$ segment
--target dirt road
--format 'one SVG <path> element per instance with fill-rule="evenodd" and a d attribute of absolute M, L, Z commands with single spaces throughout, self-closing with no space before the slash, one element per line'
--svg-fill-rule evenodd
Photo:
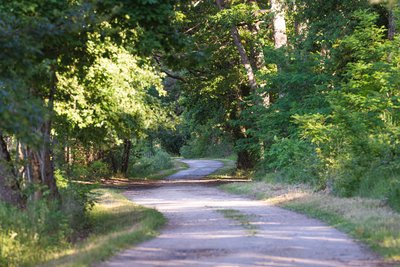
<path fill-rule="evenodd" d="M 131 249 L 126 250 L 99 266 L 201 266 L 363 266 L 385 266 L 374 254 L 342 233 L 320 222 L 286 210 L 271 206 L 259 201 L 244 198 L 229 194 L 209 186 L 191 185 L 166 185 L 160 187 L 127 191 L 126 195 L 135 202 L 148 207 L 154 207 L 163 213 L 168 220 L 168 224 L 157 238 L 143 243 Z M 209 174 L 222 166 L 220 162 L 208 160 L 184 160 L 191 167 L 167 178 L 172 179 L 191 179 Z"/>

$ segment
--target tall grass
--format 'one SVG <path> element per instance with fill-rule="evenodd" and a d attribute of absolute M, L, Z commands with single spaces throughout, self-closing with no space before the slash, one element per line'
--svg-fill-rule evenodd
<path fill-rule="evenodd" d="M 52 255 L 52 259 L 43 266 L 90 266 L 97 262 L 104 260 L 113 255 L 120 250 L 138 243 L 155 236 L 158 234 L 157 229 L 164 225 L 165 219 L 162 214 L 153 209 L 149 209 L 135 204 L 127 199 L 117 191 L 109 189 L 98 189 L 94 192 L 99 195 L 98 201 L 89 214 L 92 227 L 90 234 L 84 241 L 76 244 L 68 249 Z"/>
<path fill-rule="evenodd" d="M 47 254 L 56 252 L 69 247 L 69 238 L 72 234 L 73 230 L 69 225 L 67 217 L 61 211 L 56 209 L 56 204 L 51 204 L 41 201 L 29 205 L 24 211 L 4 204 L 0 204 L 0 266 L 20 266 L 33 265 L 45 259 Z"/>

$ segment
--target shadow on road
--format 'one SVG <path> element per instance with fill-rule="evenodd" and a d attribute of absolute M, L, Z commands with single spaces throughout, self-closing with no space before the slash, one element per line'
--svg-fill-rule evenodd
<path fill-rule="evenodd" d="M 191 178 L 190 177 L 183 180 L 159 180 L 155 181 L 143 180 L 135 180 L 123 179 L 115 178 L 110 180 L 106 180 L 102 182 L 102 187 L 113 188 L 125 189 L 142 188 L 149 188 L 162 186 L 169 185 L 185 185 L 183 186 L 190 185 L 215 186 L 228 183 L 237 182 L 250 182 L 250 179 L 236 178 L 211 179 L 195 177 Z"/>

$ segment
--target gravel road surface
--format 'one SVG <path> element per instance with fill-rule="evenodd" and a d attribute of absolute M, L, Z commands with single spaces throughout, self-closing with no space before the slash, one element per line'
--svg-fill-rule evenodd
<path fill-rule="evenodd" d="M 167 226 L 163 229 L 158 237 L 122 252 L 97 266 L 105 267 L 136 266 L 140 267 L 161 266 L 187 267 L 194 266 L 283 266 L 289 267 L 296 266 L 365 266 L 386 266 L 379 258 L 367 249 L 344 234 L 318 221 L 299 214 L 269 205 L 260 201 L 248 199 L 223 192 L 213 187 L 197 185 L 168 185 L 137 190 L 130 190 L 125 193 L 128 198 L 137 203 L 145 206 L 155 208 L 164 214 L 168 220 Z M 200 178 L 209 174 L 224 165 L 220 162 L 211 160 L 184 160 L 190 168 L 179 172 L 165 179 L 187 179 Z M 235 218 L 225 218 L 224 214 L 233 214 Z"/>

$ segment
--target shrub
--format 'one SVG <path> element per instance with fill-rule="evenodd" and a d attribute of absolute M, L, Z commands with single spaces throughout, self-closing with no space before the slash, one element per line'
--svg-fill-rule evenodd
<path fill-rule="evenodd" d="M 112 173 L 107 163 L 101 162 L 103 161 L 98 160 L 91 163 L 88 168 L 87 178 L 91 180 L 99 180 L 102 178 L 109 178 L 112 174 Z"/>
<path fill-rule="evenodd" d="M 141 157 L 137 162 L 129 167 L 128 172 L 128 176 L 132 177 L 136 177 L 142 175 L 146 175 L 165 169 L 171 168 L 173 165 L 171 157 L 168 153 L 162 150 L 156 150 L 154 154 L 155 155 Z"/>
<path fill-rule="evenodd" d="M 312 145 L 304 141 L 293 138 L 282 138 L 284 139 L 277 140 L 265 154 L 265 158 L 262 164 L 264 168 L 271 170 L 279 170 L 280 175 L 276 176 L 282 181 L 289 182 L 304 182 L 321 185 L 323 182 L 319 180 L 318 172 L 319 162 Z"/>
<path fill-rule="evenodd" d="M 97 181 L 103 178 L 109 178 L 112 174 L 112 172 L 110 168 L 107 163 L 103 162 L 104 161 L 96 160 L 98 161 L 94 161 L 87 166 L 77 163 L 78 164 L 73 164 L 71 167 L 70 175 L 72 179 L 77 180 L 93 180 Z"/>
<path fill-rule="evenodd" d="M 71 166 L 70 177 L 73 179 L 77 180 L 86 179 L 88 175 L 89 172 L 88 169 L 85 165 L 79 164 L 74 164 Z"/>
<path fill-rule="evenodd" d="M 95 203 L 95 195 L 91 192 L 94 187 L 93 185 L 82 184 L 70 181 L 65 178 L 60 170 L 56 170 L 55 175 L 56 179 L 58 188 L 59 188 L 62 200 L 61 205 L 61 209 L 67 220 L 69 224 L 74 231 L 73 235 L 70 236 L 70 240 L 75 238 L 75 234 L 79 234 L 78 232 L 88 227 L 87 212 L 92 208 Z"/>

